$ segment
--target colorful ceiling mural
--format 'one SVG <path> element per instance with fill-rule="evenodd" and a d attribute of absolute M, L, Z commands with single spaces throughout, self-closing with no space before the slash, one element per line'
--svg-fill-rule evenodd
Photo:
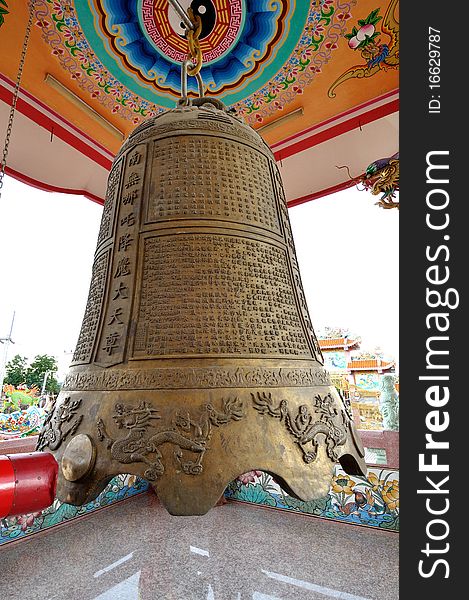
<path fill-rule="evenodd" d="M 185 8 L 190 6 L 202 19 L 201 45 L 203 60 L 202 75 L 207 95 L 216 95 L 254 124 L 285 106 L 312 81 L 338 48 L 337 40 L 347 32 L 347 19 L 353 3 L 327 0 L 309 3 L 302 0 L 260 0 L 256 2 L 217 0 L 185 0 L 180 4 Z M 127 119 L 137 121 L 139 116 L 152 116 L 166 108 L 171 108 L 180 95 L 180 64 L 188 56 L 183 24 L 166 0 L 43 0 L 35 2 L 37 24 L 42 27 L 42 36 L 72 78 L 84 80 L 89 94 L 106 105 L 106 95 L 113 99 L 114 109 Z M 196 94 L 196 81 L 189 79 L 189 90 Z"/>
<path fill-rule="evenodd" d="M 289 200 L 296 202 L 345 185 L 344 174 L 335 165 L 347 164 L 356 178 L 377 158 L 392 155 L 398 150 L 396 113 L 398 100 L 398 0 L 178 0 L 185 9 L 190 7 L 202 20 L 200 39 L 203 62 L 201 73 L 207 95 L 216 96 L 261 133 L 281 163 Z M 176 105 L 181 89 L 181 61 L 189 56 L 184 25 L 167 0 L 32 0 L 33 22 L 17 109 L 26 120 L 18 117 L 8 165 L 11 172 L 41 186 L 46 178 L 49 187 L 87 191 L 102 199 L 106 170 L 124 138 L 142 121 Z M 28 3 L 0 2 L 1 16 L 0 49 L 3 59 L 0 75 L 0 121 L 7 115 L 28 19 Z M 75 171 L 73 183 L 57 167 L 63 162 L 78 161 L 83 174 L 81 180 Z M 71 138 L 81 138 L 71 144 L 73 151 L 43 144 L 58 137 L 68 145 Z M 95 166 L 83 171 L 83 156 L 90 158 L 104 170 L 97 175 Z M 313 175 L 301 165 L 312 162 L 319 166 Z M 29 139 L 40 142 L 26 149 L 18 144 Z M 195 78 L 189 78 L 189 92 L 194 94 L 197 88 Z M 46 167 L 46 159 L 55 161 L 55 173 Z M 334 153 L 326 144 L 334 139 Z M 47 130 L 45 136 L 33 126 Z"/>
<path fill-rule="evenodd" d="M 335 89 L 345 81 L 355 78 L 365 78 L 370 77 L 383 69 L 397 69 L 399 65 L 399 24 L 396 13 L 396 9 L 399 0 L 391 0 L 383 17 L 379 15 L 380 9 L 376 8 L 369 13 L 367 17 L 358 20 L 358 29 L 356 25 L 345 36 L 351 49 L 360 52 L 363 64 L 351 67 L 332 84 L 328 91 L 329 97 L 334 98 L 336 94 Z"/>

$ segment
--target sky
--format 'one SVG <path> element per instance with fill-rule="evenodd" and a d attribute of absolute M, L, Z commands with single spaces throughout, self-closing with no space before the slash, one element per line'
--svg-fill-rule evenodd
<path fill-rule="evenodd" d="M 353 187 L 346 190 L 289 209 L 289 213 L 303 284 L 313 326 L 317 332 L 328 326 L 345 328 L 362 339 L 361 350 L 366 351 L 380 347 L 385 356 L 399 358 L 399 211 L 395 209 L 383 209 L 375 204 L 379 197 Z"/>
<path fill-rule="evenodd" d="M 82 196 L 43 192 L 5 176 L 0 205 L 0 339 L 8 336 L 14 311 L 15 317 L 12 338 L 16 344 L 9 346 L 7 360 L 18 354 L 32 360 L 38 353 L 56 356 L 59 366 L 59 382 L 66 374 L 79 333 L 88 294 L 92 264 L 103 207 Z M 361 350 L 372 350 L 379 345 L 385 356 L 398 358 L 398 210 L 385 210 L 373 204 L 378 199 L 366 192 L 353 188 L 290 209 L 290 218 L 306 297 L 313 325 L 316 331 L 328 326 L 345 328 L 362 338 Z M 0 344 L 0 370 L 4 356 L 5 346 Z"/>

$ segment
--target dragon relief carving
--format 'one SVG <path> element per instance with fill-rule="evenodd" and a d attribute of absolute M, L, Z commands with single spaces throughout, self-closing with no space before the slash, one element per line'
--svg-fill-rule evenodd
<path fill-rule="evenodd" d="M 200 474 L 203 469 L 202 460 L 205 453 L 209 448 L 208 443 L 211 439 L 213 426 L 218 427 L 233 421 L 238 421 L 245 416 L 243 404 L 236 398 L 222 399 L 221 411 L 216 410 L 212 404 L 206 404 L 197 418 L 188 412 L 175 412 L 170 425 L 150 433 L 149 430 L 154 428 L 153 422 L 160 419 L 159 410 L 152 407 L 147 401 L 141 401 L 138 406 L 116 404 L 113 418 L 119 429 L 127 429 L 127 436 L 114 439 L 110 437 L 101 418 L 97 419 L 98 438 L 102 441 L 106 441 L 111 454 L 111 458 L 124 464 L 140 462 L 148 466 L 143 475 L 150 481 L 154 481 L 165 472 L 159 447 L 167 442 L 177 447 L 174 454 L 184 473 L 192 475 Z M 197 455 L 195 459 L 187 458 L 187 452 Z M 147 455 L 154 455 L 150 459 Z"/>
<path fill-rule="evenodd" d="M 53 451 L 57 449 L 65 438 L 69 435 L 75 433 L 83 418 L 83 415 L 76 416 L 76 413 L 81 403 L 82 399 L 76 399 L 72 400 L 68 395 L 56 410 L 56 402 L 55 400 L 48 415 L 47 416 L 37 442 L 36 450 L 41 451 L 47 446 Z"/>
<path fill-rule="evenodd" d="M 251 394 L 255 409 L 262 414 L 267 414 L 282 421 L 288 430 L 292 434 L 303 453 L 303 460 L 308 464 L 316 461 L 319 445 L 318 437 L 321 433 L 325 439 L 326 451 L 329 458 L 334 461 L 338 461 L 337 446 L 342 446 L 346 442 L 349 419 L 345 411 L 336 409 L 334 398 L 329 394 L 324 396 L 316 395 L 314 399 L 314 413 L 319 414 L 319 419 L 312 413 L 307 405 L 301 405 L 297 410 L 297 414 L 289 410 L 288 401 L 283 399 L 276 407 L 270 393 L 259 392 Z M 340 415 L 340 424 L 337 424 L 336 419 Z M 305 448 L 310 442 L 312 447 L 309 449 Z"/>

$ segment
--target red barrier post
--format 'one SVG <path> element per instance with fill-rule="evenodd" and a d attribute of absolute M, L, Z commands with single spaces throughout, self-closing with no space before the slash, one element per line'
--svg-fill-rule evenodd
<path fill-rule="evenodd" d="M 58 468 L 57 462 L 51 453 L 37 452 L 6 455 L 0 455 L 0 518 L 37 512 L 50 506 L 55 498 Z"/>

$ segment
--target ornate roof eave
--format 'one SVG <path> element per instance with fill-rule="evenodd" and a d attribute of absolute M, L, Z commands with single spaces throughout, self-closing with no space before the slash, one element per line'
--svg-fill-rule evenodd
<path fill-rule="evenodd" d="M 353 361 L 347 364 L 347 372 L 356 371 L 377 371 L 377 372 L 389 370 L 395 367 L 395 361 L 387 362 L 383 362 L 374 366 L 353 366 Z M 363 362 L 361 361 L 355 361 L 358 362 Z"/>

